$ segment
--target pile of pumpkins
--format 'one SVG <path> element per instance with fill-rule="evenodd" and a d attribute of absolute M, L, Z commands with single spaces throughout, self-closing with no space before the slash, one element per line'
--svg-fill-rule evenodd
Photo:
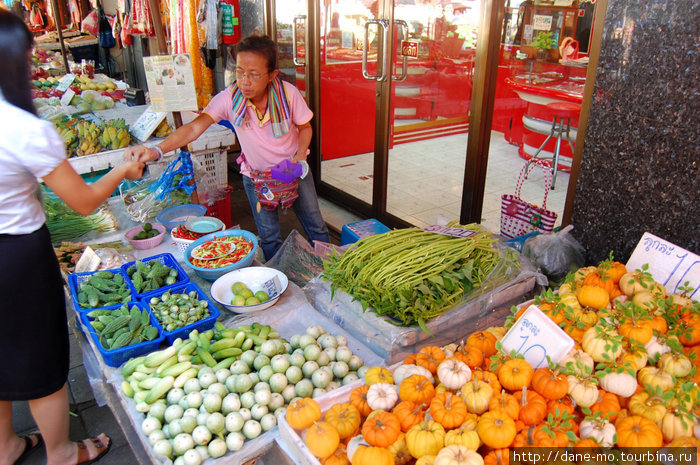
<path fill-rule="evenodd" d="M 570 276 L 557 292 L 547 291 L 535 299 L 539 307 L 575 340 L 575 347 L 563 360 L 546 368 L 535 369 L 516 353 L 504 354 L 498 342 L 523 311 L 515 309 L 505 326 L 474 332 L 464 342 L 443 347 L 427 346 L 390 369 L 375 366 L 366 372 L 363 385 L 352 390 L 347 401 L 334 404 L 323 414 L 317 402 L 308 398 L 295 401 L 286 410 L 286 422 L 303 436 L 307 449 L 325 465 L 429 465 L 509 465 L 509 447 L 659 447 L 667 445 L 682 447 L 700 447 L 700 305 L 683 295 L 667 296 L 663 287 L 644 271 L 628 272 L 623 265 L 610 259 L 595 267 L 582 268 Z"/>

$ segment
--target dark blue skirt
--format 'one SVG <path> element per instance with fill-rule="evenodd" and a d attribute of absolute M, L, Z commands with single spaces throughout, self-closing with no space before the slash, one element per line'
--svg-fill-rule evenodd
<path fill-rule="evenodd" d="M 67 380 L 69 365 L 69 340 L 63 283 L 58 262 L 51 243 L 48 229 L 45 225 L 33 233 L 22 235 L 0 234 L 0 353 L 2 357 L 0 364 L 0 401 L 26 400 L 44 397 L 61 389 Z"/>

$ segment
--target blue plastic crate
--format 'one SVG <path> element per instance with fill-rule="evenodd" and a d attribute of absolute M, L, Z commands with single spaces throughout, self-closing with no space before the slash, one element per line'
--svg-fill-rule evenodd
<path fill-rule="evenodd" d="M 155 260 L 166 266 L 177 270 L 178 274 L 178 279 L 176 283 L 170 285 L 166 285 L 160 288 L 150 291 L 142 293 L 137 292 L 128 274 L 128 269 L 135 265 L 136 261 L 133 261 L 122 265 L 121 270 L 127 279 L 127 284 L 131 291 L 133 300 L 136 300 L 148 295 L 159 293 L 160 295 L 165 291 L 174 287 L 182 285 L 189 282 L 190 278 L 184 270 L 179 264 L 173 255 L 169 253 L 164 253 L 139 260 L 140 261 L 146 263 Z"/>
<path fill-rule="evenodd" d="M 149 309 L 153 313 L 150 304 L 150 299 L 154 297 L 159 297 L 166 292 L 173 294 L 189 293 L 191 291 L 196 291 L 198 295 L 198 299 L 207 301 L 210 314 L 210 316 L 194 323 L 190 324 L 169 332 L 166 332 L 156 317 L 156 326 L 159 330 L 159 333 L 165 336 L 166 341 L 171 344 L 178 338 L 186 338 L 191 331 L 195 329 L 202 331 L 215 327 L 213 326 L 220 314 L 220 312 L 214 303 L 207 296 L 201 288 L 191 281 L 183 285 L 177 286 L 166 291 L 162 291 L 143 297 L 142 301 Z"/>
<path fill-rule="evenodd" d="M 365 220 L 347 224 L 342 227 L 340 244 L 341 246 L 353 243 L 365 237 L 382 233 L 389 232 L 391 228 L 389 228 L 377 220 L 372 218 L 372 219 Z"/>
<path fill-rule="evenodd" d="M 159 333 L 158 337 L 152 340 L 112 350 L 104 349 L 100 343 L 98 334 L 90 324 L 93 319 L 85 313 L 80 314 L 80 319 L 83 326 L 83 331 L 87 330 L 92 338 L 104 361 L 109 367 L 118 367 L 131 358 L 152 352 L 158 349 L 165 338 L 162 334 L 162 328 L 159 327 L 157 320 L 151 311 L 148 305 L 145 305 L 141 302 L 130 302 L 126 304 L 130 309 L 135 305 L 141 310 L 146 309 L 150 317 L 151 324 L 158 329 Z"/>
<path fill-rule="evenodd" d="M 75 310 L 80 313 L 84 313 L 98 309 L 110 309 L 119 308 L 122 303 L 118 303 L 114 305 L 90 308 L 84 308 L 80 306 L 78 299 L 78 293 L 81 285 L 92 275 L 97 272 L 86 272 L 84 273 L 74 273 L 68 276 L 68 281 L 72 299 Z M 99 270 L 110 272 L 116 274 L 120 274 L 125 280 L 127 288 L 131 293 L 131 289 L 127 281 L 127 276 L 119 269 L 113 269 L 109 270 Z M 130 300 L 136 297 L 132 295 Z"/>

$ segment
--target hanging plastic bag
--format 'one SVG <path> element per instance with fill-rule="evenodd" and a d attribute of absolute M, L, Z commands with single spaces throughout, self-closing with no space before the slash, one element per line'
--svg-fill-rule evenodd
<path fill-rule="evenodd" d="M 100 10 L 99 31 L 99 43 L 100 47 L 107 48 L 111 48 L 115 46 L 116 42 L 114 37 L 112 33 L 112 27 L 107 17 L 102 10 Z"/>
<path fill-rule="evenodd" d="M 170 163 L 160 176 L 147 176 L 134 183 L 125 181 L 120 184 L 120 195 L 126 206 L 127 213 L 136 221 L 141 222 L 154 217 L 166 207 L 190 202 L 190 196 L 196 189 L 196 184 L 194 180 L 194 171 L 189 151 L 181 151 L 178 157 Z"/>
<path fill-rule="evenodd" d="M 584 248 L 570 233 L 574 225 L 569 225 L 558 232 L 537 235 L 530 238 L 524 243 L 522 254 L 530 260 L 536 268 L 540 269 L 550 280 L 550 286 L 562 280 L 569 272 L 574 271 L 583 266 L 585 262 L 584 255 Z"/>
<path fill-rule="evenodd" d="M 82 32 L 88 33 L 97 36 L 99 32 L 98 21 L 98 10 L 93 10 L 83 19 L 81 27 Z"/>

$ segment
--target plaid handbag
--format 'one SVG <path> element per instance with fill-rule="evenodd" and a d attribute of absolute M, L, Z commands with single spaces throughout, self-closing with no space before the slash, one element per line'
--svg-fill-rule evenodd
<path fill-rule="evenodd" d="M 536 231 L 545 232 L 552 232 L 558 214 L 546 209 L 547 197 L 552 184 L 551 170 L 540 160 L 531 160 L 523 166 L 518 178 L 514 195 L 508 194 L 502 194 L 501 217 L 501 235 L 507 238 L 511 238 Z M 542 208 L 524 201 L 520 198 L 521 190 L 524 180 L 535 166 L 539 166 L 544 170 L 545 190 Z"/>

